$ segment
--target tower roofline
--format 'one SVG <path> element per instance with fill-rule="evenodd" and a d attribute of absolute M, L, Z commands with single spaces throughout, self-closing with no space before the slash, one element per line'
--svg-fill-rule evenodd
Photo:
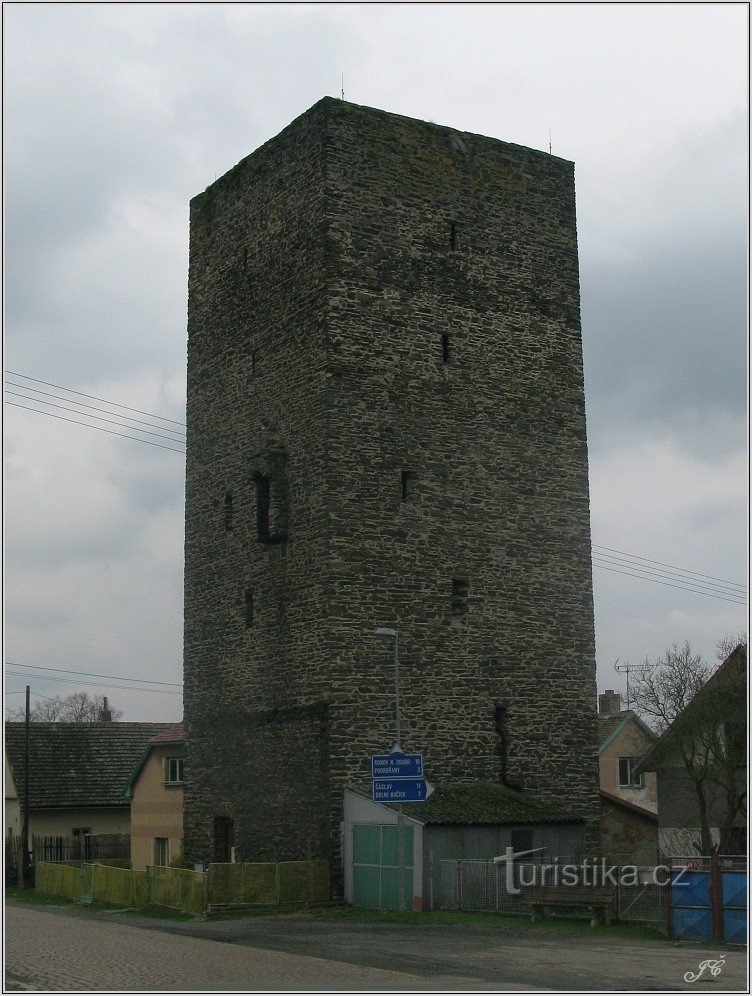
<path fill-rule="evenodd" d="M 296 129 L 302 121 L 306 120 L 322 109 L 345 109 L 351 111 L 358 111 L 394 120 L 400 120 L 413 125 L 418 124 L 428 129 L 462 137 L 527 154 L 574 168 L 574 161 L 544 151 L 479 133 L 462 130 L 451 125 L 433 122 L 366 105 L 357 104 L 327 95 L 321 98 L 294 119 L 282 129 L 240 160 L 193 198 L 194 201 L 210 190 L 225 183 L 231 176 L 253 157 L 257 156 L 283 136 Z"/>

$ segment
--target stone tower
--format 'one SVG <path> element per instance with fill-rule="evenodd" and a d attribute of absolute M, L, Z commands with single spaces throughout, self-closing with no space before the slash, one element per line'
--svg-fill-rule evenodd
<path fill-rule="evenodd" d="M 192 861 L 222 860 L 234 846 L 238 860 L 337 858 L 344 787 L 369 793 L 369 754 L 390 749 L 394 739 L 391 647 L 373 635 L 376 626 L 397 626 L 401 640 L 403 748 L 423 751 L 431 783 L 486 781 L 517 787 L 586 821 L 593 837 L 598 817 L 594 642 L 587 465 L 573 165 L 548 154 L 326 97 L 191 201 L 185 599 L 186 856 Z"/>

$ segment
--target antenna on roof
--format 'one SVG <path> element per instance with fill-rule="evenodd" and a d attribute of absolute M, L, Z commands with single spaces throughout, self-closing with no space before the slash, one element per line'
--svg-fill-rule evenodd
<path fill-rule="evenodd" d="M 553 153 L 552 152 L 551 132 L 551 129 L 549 129 L 549 154 Z"/>
<path fill-rule="evenodd" d="M 342 74 L 341 79 L 341 100 L 344 101 L 344 74 Z"/>

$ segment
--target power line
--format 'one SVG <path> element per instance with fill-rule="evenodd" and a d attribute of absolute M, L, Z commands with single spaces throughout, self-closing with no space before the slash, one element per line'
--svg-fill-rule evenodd
<path fill-rule="evenodd" d="M 686 591 L 740 605 L 746 605 L 746 602 L 694 589 L 681 585 L 676 585 L 650 577 L 638 574 L 633 574 L 608 567 L 594 561 L 594 566 L 601 570 L 608 571 L 630 577 L 634 577 L 643 580 L 653 581 L 655 583 L 677 589 Z"/>
<path fill-rule="evenodd" d="M 681 582 L 703 589 L 733 597 L 744 598 L 745 590 L 738 591 L 717 583 L 702 581 L 686 576 L 673 574 L 660 569 L 651 568 L 640 564 L 636 564 L 624 559 L 607 554 L 593 553 L 593 561 L 597 558 L 605 563 L 638 571 L 649 577 L 655 576 L 667 580 Z"/>
<path fill-rule="evenodd" d="M 185 423 L 141 410 L 82 392 L 36 378 L 10 370 L 5 370 L 8 374 L 48 386 L 51 386 L 63 391 L 103 402 L 118 407 L 141 414 L 145 415 L 185 427 Z"/>
<path fill-rule="evenodd" d="M 23 396 L 30 400 L 45 404 L 42 400 L 28 396 L 29 392 L 53 398 L 58 401 L 62 401 L 68 404 L 77 406 L 76 410 L 82 408 L 115 416 L 122 419 L 127 419 L 128 422 L 149 426 L 152 428 L 157 428 L 165 432 L 185 438 L 185 430 L 174 430 L 168 427 L 160 425 L 152 421 L 148 421 L 117 413 L 97 406 L 92 406 L 52 392 L 47 392 L 43 391 L 10 381 L 6 380 L 6 387 L 15 387 L 27 393 Z M 9 395 L 14 392 L 6 391 Z"/>
<path fill-rule="evenodd" d="M 693 575 L 711 580 L 717 581 L 737 587 L 746 589 L 746 587 L 738 583 L 688 570 L 669 564 L 652 560 L 608 547 L 593 544 L 593 548 L 607 551 L 623 555 L 636 560 L 640 560 L 663 567 L 667 567 L 685 574 Z"/>
<path fill-rule="evenodd" d="M 177 683 L 137 678 L 127 676 L 87 672 L 76 670 L 26 664 L 6 660 L 5 664 L 9 666 L 15 667 L 49 671 L 60 673 L 106 678 L 122 681 L 130 681 L 139 682 L 143 684 L 150 684 L 170 686 L 177 688 L 182 688 L 182 683 Z"/>
<path fill-rule="evenodd" d="M 89 687 L 99 687 L 118 690 L 149 692 L 155 694 L 182 695 L 182 691 L 176 691 L 159 688 L 148 688 L 126 685 L 111 685 L 103 683 L 49 676 L 50 675 L 39 675 L 37 678 L 44 681 L 54 681 L 72 684 L 83 685 Z M 18 676 L 28 680 L 29 675 L 16 671 L 7 671 L 6 676 Z"/>
<path fill-rule="evenodd" d="M 80 425 L 110 434 L 137 441 L 153 446 L 185 455 L 185 450 L 178 449 L 148 440 L 104 428 L 90 423 L 82 422 L 75 420 L 50 412 L 42 411 L 12 402 L 6 401 L 7 405 L 34 412 L 75 424 Z"/>
<path fill-rule="evenodd" d="M 658 583 L 669 587 L 740 604 L 746 604 L 746 587 L 738 583 L 636 555 L 610 547 L 593 544 L 593 566 L 616 573 Z M 141 429 L 136 426 L 53 404 L 39 399 L 7 392 L 26 400 L 78 414 L 93 421 L 106 422 L 179 444 L 182 440 L 174 438 L 179 432 L 162 425 L 142 423 L 174 435 L 169 436 Z M 166 422 L 185 427 L 184 423 L 105 399 L 13 371 L 7 370 L 10 375 L 94 400 Z M 186 451 L 127 434 L 116 432 L 88 422 L 82 422 L 49 412 L 7 401 L 9 405 L 108 433 L 180 453 Z M 134 422 L 141 421 L 53 394 L 10 382 L 12 386 L 96 411 L 101 411 Z M 655 570 L 647 565 L 654 565 L 663 570 Z M 619 566 L 628 570 L 618 570 Z"/>
<path fill-rule="evenodd" d="M 155 432 L 142 429 L 124 422 L 93 415 L 80 411 L 75 408 L 70 408 L 57 404 L 16 392 L 6 390 L 5 394 L 38 404 L 81 415 L 94 421 L 117 425 L 147 435 L 177 443 L 184 443 L 184 439 L 175 436 L 167 435 L 163 432 Z M 165 430 L 169 433 L 173 430 Z M 86 425 L 91 423 L 80 423 Z M 51 414 L 45 412 L 38 413 Z"/>

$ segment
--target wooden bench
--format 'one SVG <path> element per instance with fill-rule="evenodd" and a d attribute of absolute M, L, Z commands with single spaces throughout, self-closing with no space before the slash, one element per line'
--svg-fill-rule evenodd
<path fill-rule="evenodd" d="M 590 925 L 595 926 L 602 922 L 610 925 L 616 889 L 612 886 L 597 886 L 593 887 L 579 886 L 536 886 L 533 891 L 532 908 L 534 920 L 543 920 L 547 907 L 561 907 L 587 910 L 594 914 Z"/>

